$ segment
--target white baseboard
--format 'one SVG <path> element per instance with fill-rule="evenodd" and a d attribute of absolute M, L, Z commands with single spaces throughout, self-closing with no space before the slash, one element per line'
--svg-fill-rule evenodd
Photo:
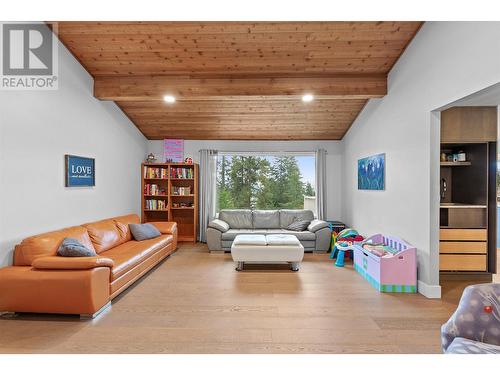
<path fill-rule="evenodd" d="M 437 299 L 441 298 L 441 286 L 439 285 L 430 285 L 418 279 L 417 284 L 417 288 L 418 292 L 428 298 L 437 298 Z"/>

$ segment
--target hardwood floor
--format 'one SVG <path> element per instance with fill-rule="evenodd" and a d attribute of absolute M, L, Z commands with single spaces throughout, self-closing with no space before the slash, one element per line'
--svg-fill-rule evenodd
<path fill-rule="evenodd" d="M 402 294 L 386 294 L 377 292 L 354 271 L 350 264 L 343 268 L 336 268 L 326 255 L 307 254 L 299 272 L 279 270 L 236 272 L 229 254 L 221 255 L 209 254 L 205 245 L 182 244 L 177 252 L 114 301 L 111 308 L 93 321 L 81 321 L 71 316 L 37 315 L 24 314 L 14 319 L 0 319 L 0 352 L 5 353 L 440 353 L 439 329 L 454 310 L 463 288 L 463 283 L 451 283 L 443 288 L 443 300 L 430 300 L 420 295 Z"/>

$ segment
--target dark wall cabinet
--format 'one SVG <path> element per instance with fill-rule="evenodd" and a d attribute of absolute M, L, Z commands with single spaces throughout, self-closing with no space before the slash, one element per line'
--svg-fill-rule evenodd
<path fill-rule="evenodd" d="M 447 273 L 478 273 L 491 274 L 496 272 L 496 176 L 497 154 L 497 107 L 453 107 L 441 113 L 441 160 L 440 193 L 441 198 L 440 213 L 440 271 Z"/>

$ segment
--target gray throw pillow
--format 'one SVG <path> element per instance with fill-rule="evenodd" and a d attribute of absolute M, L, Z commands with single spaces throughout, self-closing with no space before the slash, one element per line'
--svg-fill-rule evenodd
<path fill-rule="evenodd" d="M 299 232 L 304 231 L 306 230 L 310 223 L 310 221 L 304 220 L 295 220 L 289 225 L 288 225 L 286 229 L 293 231 L 297 231 Z"/>
<path fill-rule="evenodd" d="M 154 225 L 147 223 L 145 224 L 129 224 L 130 229 L 133 237 L 136 241 L 140 241 L 144 240 L 151 239 L 158 237 L 162 234 L 161 233 Z"/>
<path fill-rule="evenodd" d="M 68 257 L 91 257 L 97 255 L 95 250 L 88 248 L 82 244 L 78 240 L 71 238 L 64 238 L 62 242 L 57 251 L 57 256 Z"/>

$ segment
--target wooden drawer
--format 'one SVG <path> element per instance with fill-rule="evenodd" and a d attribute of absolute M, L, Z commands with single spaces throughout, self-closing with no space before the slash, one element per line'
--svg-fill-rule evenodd
<path fill-rule="evenodd" d="M 486 255 L 470 255 L 440 254 L 440 271 L 487 271 L 487 259 Z"/>
<path fill-rule="evenodd" d="M 443 254 L 455 253 L 464 254 L 487 254 L 487 242 L 457 242 L 449 241 L 451 242 L 441 241 L 440 244 L 440 253 Z"/>
<path fill-rule="evenodd" d="M 440 229 L 440 240 L 443 241 L 487 241 L 487 229 Z"/>

